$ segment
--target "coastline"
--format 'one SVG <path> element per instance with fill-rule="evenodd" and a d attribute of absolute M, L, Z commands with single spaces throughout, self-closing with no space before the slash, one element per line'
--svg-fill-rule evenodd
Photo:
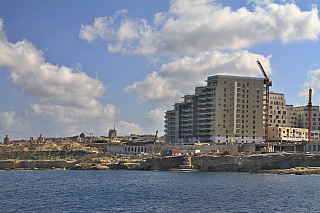
<path fill-rule="evenodd" d="M 230 155 L 223 156 L 209 155 L 179 156 L 133 156 L 119 157 L 105 153 L 87 154 L 79 159 L 39 160 L 21 160 L 17 159 L 5 160 L 0 161 L 0 170 L 88 170 L 121 170 L 172 171 L 208 172 L 241 172 L 258 173 L 281 174 L 293 174 L 297 175 L 320 174 L 320 154 L 302 154 L 274 153 L 270 154 Z"/>

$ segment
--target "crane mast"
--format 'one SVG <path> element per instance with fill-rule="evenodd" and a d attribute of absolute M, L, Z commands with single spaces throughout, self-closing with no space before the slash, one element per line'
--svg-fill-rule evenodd
<path fill-rule="evenodd" d="M 151 153 L 153 156 L 154 152 L 155 145 L 157 138 L 158 131 L 157 129 L 156 134 L 154 140 L 154 141 Z"/>
<path fill-rule="evenodd" d="M 312 127 L 311 129 L 312 125 L 311 127 L 312 113 L 312 104 L 311 100 L 312 96 L 312 90 L 313 89 L 309 88 L 309 94 L 308 109 L 308 142 L 311 142 L 311 131 Z"/>
<path fill-rule="evenodd" d="M 268 148 L 269 146 L 269 139 L 268 141 L 269 135 L 269 87 L 272 86 L 272 81 L 270 81 L 270 79 L 267 75 L 262 65 L 259 60 L 260 59 L 257 59 L 257 63 L 261 71 L 265 78 L 266 90 L 266 97 L 265 120 L 265 147 Z"/>

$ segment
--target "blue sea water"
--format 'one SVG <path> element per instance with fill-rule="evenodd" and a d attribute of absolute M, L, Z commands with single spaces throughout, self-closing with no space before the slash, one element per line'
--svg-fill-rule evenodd
<path fill-rule="evenodd" d="M 237 173 L 211 173 L 189 172 L 164 172 L 142 171 L 61 171 L 0 171 L 0 212 L 320 212 L 320 176 L 316 175 L 304 176 Z"/>

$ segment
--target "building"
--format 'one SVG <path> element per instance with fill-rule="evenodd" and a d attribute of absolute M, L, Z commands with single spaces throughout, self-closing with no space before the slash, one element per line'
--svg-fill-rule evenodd
<path fill-rule="evenodd" d="M 308 141 L 308 129 L 304 128 L 281 127 L 278 126 L 276 127 L 269 127 L 269 141 L 272 142 L 280 142 L 289 141 L 293 142 Z M 311 133 L 311 140 L 315 141 L 319 141 L 320 137 L 320 130 L 312 130 Z"/>
<path fill-rule="evenodd" d="M 7 134 L 3 141 L 4 144 L 9 144 L 10 143 L 10 139 L 9 138 Z"/>
<path fill-rule="evenodd" d="M 269 107 L 269 141 L 279 142 L 282 141 L 289 141 L 293 142 L 302 141 L 308 141 L 308 106 L 293 107 L 293 105 L 286 105 L 286 101 L 283 94 L 279 93 L 270 92 Z M 320 132 L 320 115 L 319 106 L 312 106 L 312 123 L 311 140 L 315 141 L 319 140 Z"/>
<path fill-rule="evenodd" d="M 293 105 L 286 105 L 286 101 L 284 97 L 284 94 L 271 92 L 269 94 L 269 126 L 274 126 L 279 127 L 277 126 L 284 127 L 298 127 L 297 115 L 296 110 L 295 111 Z"/>
<path fill-rule="evenodd" d="M 264 108 L 264 78 L 258 78 L 220 75 L 207 77 L 206 86 L 196 86 L 194 94 L 188 94 L 183 97 L 184 101 L 174 104 L 174 109 L 166 111 L 165 118 L 165 141 L 175 143 L 185 143 L 198 141 L 223 142 L 235 142 L 239 143 L 254 142 L 262 142 L 264 134 L 263 122 Z"/>
<path fill-rule="evenodd" d="M 112 140 L 117 138 L 117 130 L 116 130 L 114 125 L 114 129 L 110 129 L 108 135 L 109 139 Z"/>
<path fill-rule="evenodd" d="M 298 125 L 300 128 L 304 128 L 308 129 L 308 106 L 303 106 L 299 107 L 295 107 L 294 109 L 296 110 L 298 118 Z M 319 106 L 312 106 L 312 116 L 311 129 L 314 130 L 320 130 L 320 115 Z"/>

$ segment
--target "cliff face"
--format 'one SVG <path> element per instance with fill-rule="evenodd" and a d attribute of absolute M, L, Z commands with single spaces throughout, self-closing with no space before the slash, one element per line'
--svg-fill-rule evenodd
<path fill-rule="evenodd" d="M 185 159 L 189 157 L 181 157 L 153 158 L 147 159 L 145 167 L 142 169 L 149 170 L 165 170 L 186 169 L 199 171 L 204 172 L 257 172 L 261 170 L 282 169 L 288 169 L 296 167 L 320 167 L 320 155 L 296 154 L 290 154 L 278 155 L 259 155 L 237 156 L 195 156 Z M 192 162 L 188 165 L 188 160 Z"/>
<path fill-rule="evenodd" d="M 320 155 L 310 154 L 282 154 L 230 156 L 187 156 L 165 157 L 134 157 L 118 158 L 114 156 L 106 156 L 102 154 L 92 154 L 77 160 L 12 160 L 0 161 L 0 170 L 11 169 L 60 169 L 64 168 L 68 169 L 91 170 L 104 170 L 113 169 L 136 170 L 146 170 L 173 171 L 182 170 L 206 172 L 257 172 L 275 170 L 280 170 L 302 167 L 320 167 Z"/>
<path fill-rule="evenodd" d="M 55 160 L 25 160 L 17 161 L 10 160 L 6 161 L 1 161 L 0 164 L 0 170 L 21 169 L 46 169 L 63 168 L 70 169 L 74 168 L 75 164 L 75 161 Z"/>
<path fill-rule="evenodd" d="M 223 172 L 221 171 L 230 172 L 257 172 L 261 170 L 282 169 L 287 169 L 297 167 L 308 167 L 306 166 L 315 167 L 320 167 L 320 155 L 294 154 L 286 154 L 284 155 L 260 155 L 238 156 L 220 156 L 218 157 L 212 156 L 196 157 L 192 158 L 192 167 L 200 171 L 207 172 Z"/>

